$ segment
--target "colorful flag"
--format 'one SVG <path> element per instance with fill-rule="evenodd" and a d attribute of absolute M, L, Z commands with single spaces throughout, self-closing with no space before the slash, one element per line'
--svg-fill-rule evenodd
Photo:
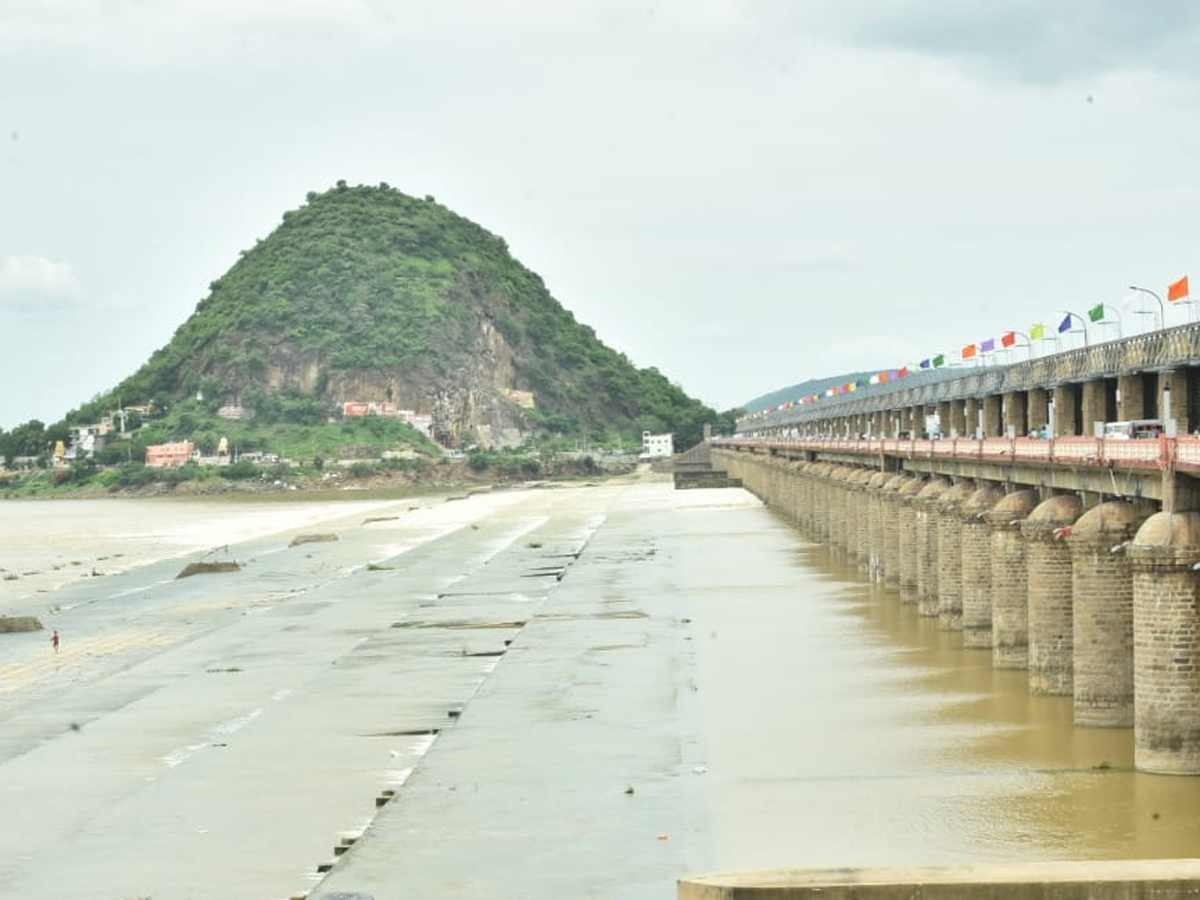
<path fill-rule="evenodd" d="M 903 367 L 897 371 L 897 375 L 900 379 L 908 376 L 909 372 L 909 367 Z"/>
<path fill-rule="evenodd" d="M 1105 315 L 1104 303 L 1101 303 L 1090 309 L 1088 314 L 1091 322 L 1099 322 L 1103 320 Z"/>
<path fill-rule="evenodd" d="M 898 380 L 901 376 L 900 370 L 889 370 L 888 377 L 890 381 L 894 381 Z"/>
<path fill-rule="evenodd" d="M 1177 281 L 1169 285 L 1167 293 L 1168 300 L 1172 302 L 1187 298 L 1189 294 L 1188 276 L 1185 275 Z"/>
<path fill-rule="evenodd" d="M 1030 339 L 1035 340 L 1044 339 L 1044 332 L 1045 328 L 1044 324 L 1039 323 L 1031 326 L 1030 329 Z"/>
<path fill-rule="evenodd" d="M 980 343 L 980 351 L 984 353 L 995 352 L 995 341 L 992 337 Z"/>
<path fill-rule="evenodd" d="M 943 366 L 945 363 L 945 359 L 944 355 L 940 354 L 933 358 L 933 364 L 934 368 Z"/>
<path fill-rule="evenodd" d="M 972 358 L 976 356 L 977 348 L 975 344 L 971 344 L 963 347 L 961 353 L 961 357 L 964 359 Z"/>
<path fill-rule="evenodd" d="M 1016 341 L 1016 333 L 1011 331 L 1002 336 L 1001 341 L 1002 346 L 1006 348 L 1014 346 Z"/>
<path fill-rule="evenodd" d="M 1057 327 L 1057 331 L 1060 333 L 1068 332 L 1071 328 L 1072 322 L 1072 313 L 1067 313 Z"/>
<path fill-rule="evenodd" d="M 931 360 L 927 358 L 928 359 L 921 360 L 919 364 L 919 368 L 924 369 L 930 369 L 932 364 Z"/>

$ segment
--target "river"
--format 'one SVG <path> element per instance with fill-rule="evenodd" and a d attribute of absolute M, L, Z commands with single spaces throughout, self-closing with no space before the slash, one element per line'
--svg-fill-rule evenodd
<path fill-rule="evenodd" d="M 700 659 L 707 696 L 708 744 L 716 779 L 713 791 L 715 848 L 719 868 L 779 866 L 894 865 L 1016 860 L 1194 857 L 1200 852 L 1200 779 L 1134 772 L 1132 729 L 1086 729 L 1073 726 L 1071 698 L 1030 695 L 1025 672 L 993 669 L 989 650 L 964 649 L 960 633 L 949 632 L 836 558 L 823 546 L 806 543 L 798 535 L 773 564 L 786 589 L 747 594 L 739 611 L 709 609 L 714 621 Z"/>

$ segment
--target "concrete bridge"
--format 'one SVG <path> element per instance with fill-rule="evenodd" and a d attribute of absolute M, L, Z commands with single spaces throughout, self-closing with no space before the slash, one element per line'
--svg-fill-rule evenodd
<path fill-rule="evenodd" d="M 1027 669 L 1030 692 L 1072 696 L 1077 727 L 1133 728 L 1136 768 L 1157 773 L 1200 775 L 1200 437 L 1188 436 L 1200 427 L 1200 325 L 1194 324 L 1003 367 L 982 368 L 938 380 L 875 386 L 744 421 L 737 436 L 713 441 L 712 461 L 807 534 L 844 552 L 862 571 L 948 630 L 962 631 L 964 646 L 991 653 L 995 667 Z M 1104 436 L 1104 422 L 1159 419 L 1163 433 L 1148 440 Z M 942 437 L 921 436 L 935 413 L 944 429 Z"/>

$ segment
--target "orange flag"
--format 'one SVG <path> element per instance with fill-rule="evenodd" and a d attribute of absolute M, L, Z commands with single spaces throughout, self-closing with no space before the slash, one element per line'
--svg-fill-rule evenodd
<path fill-rule="evenodd" d="M 975 357 L 977 352 L 977 346 L 974 344 L 964 346 L 961 352 L 961 357 L 964 359 Z"/>
<path fill-rule="evenodd" d="M 1169 285 L 1167 295 L 1169 301 L 1173 302 L 1189 297 L 1189 289 L 1188 278 L 1186 275 L 1177 281 Z"/>

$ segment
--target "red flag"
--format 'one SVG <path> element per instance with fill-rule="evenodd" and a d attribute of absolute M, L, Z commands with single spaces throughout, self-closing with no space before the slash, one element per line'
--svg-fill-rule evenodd
<path fill-rule="evenodd" d="M 1167 295 L 1168 300 L 1172 302 L 1189 297 L 1189 292 L 1188 277 L 1185 275 L 1177 281 L 1169 285 Z"/>
<path fill-rule="evenodd" d="M 1016 338 L 1015 332 L 1009 332 L 1002 336 L 1001 341 L 1002 346 L 1006 348 L 1011 347 L 1015 344 Z"/>

